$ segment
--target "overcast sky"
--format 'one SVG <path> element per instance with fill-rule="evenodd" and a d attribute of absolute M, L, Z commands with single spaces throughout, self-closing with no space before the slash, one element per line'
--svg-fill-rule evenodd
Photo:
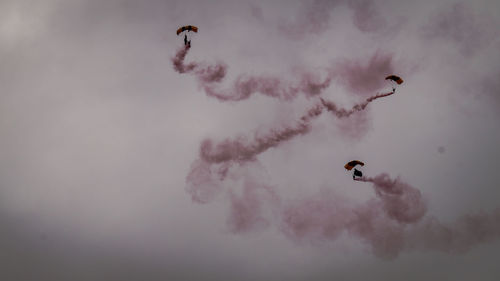
<path fill-rule="evenodd" d="M 275 1 L 71 0 L 0 0 L 0 280 L 496 280 L 500 279 L 500 180 L 497 175 L 500 163 L 500 4 L 497 0 L 463 1 L 332 0 L 310 1 Z M 307 120 L 302 118 L 323 99 L 348 110 L 371 96 L 392 90 L 384 76 L 395 73 L 405 79 L 394 94 L 371 102 L 361 110 L 341 118 L 324 108 L 322 113 Z M 390 211 L 391 201 L 381 193 L 378 176 L 385 173 L 411 202 L 405 210 Z M 175 34 L 177 27 L 188 24 L 199 26 L 183 63 L 196 66 L 181 74 L 172 61 L 184 48 L 183 38 Z M 362 172 L 374 182 L 355 182 L 343 165 L 354 158 L 365 162 Z M 371 214 L 373 232 L 358 229 L 360 213 Z M 219 76 L 206 76 L 216 69 Z"/>

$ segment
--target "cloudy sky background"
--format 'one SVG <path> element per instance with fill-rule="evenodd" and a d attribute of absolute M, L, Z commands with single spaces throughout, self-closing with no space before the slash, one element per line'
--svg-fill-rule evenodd
<path fill-rule="evenodd" d="M 500 207 L 500 181 L 496 174 L 500 164 L 500 39 L 500 5 L 495 0 L 467 2 L 445 1 L 267 1 L 95 1 L 0 1 L 0 277 L 7 280 L 164 280 L 172 278 L 179 280 L 380 280 L 403 279 L 497 280 L 500 274 L 497 264 L 500 242 L 481 244 L 460 255 L 431 251 L 406 251 L 389 260 L 378 257 L 362 241 L 345 235 L 335 240 L 298 243 L 285 236 L 276 224 L 235 235 L 228 226 L 229 196 L 223 192 L 209 204 L 195 204 L 186 190 L 186 177 L 199 152 L 200 144 L 206 137 L 217 141 L 296 121 L 314 101 L 301 96 L 288 103 L 257 94 L 242 102 L 221 102 L 206 95 L 193 76 L 176 73 L 170 60 L 183 43 L 173 32 L 182 24 L 199 25 L 186 61 L 223 62 L 228 65 L 227 85 L 240 74 L 271 75 L 293 80 L 301 70 L 322 74 L 330 66 L 354 59 L 364 65 L 377 53 L 391 58 L 394 70 L 406 80 L 394 95 L 374 102 L 361 114 L 343 121 L 326 114 L 313 121 L 311 131 L 258 155 L 258 163 L 244 171 L 273 186 L 283 199 L 301 199 L 327 189 L 360 203 L 374 196 L 369 183 L 353 182 L 342 166 L 351 159 L 365 160 L 364 174 L 373 175 L 386 172 L 420 189 L 428 204 L 428 213 L 447 224 L 465 214 L 489 213 Z M 365 96 L 354 95 L 346 85 L 337 80 L 321 95 L 348 107 Z"/>

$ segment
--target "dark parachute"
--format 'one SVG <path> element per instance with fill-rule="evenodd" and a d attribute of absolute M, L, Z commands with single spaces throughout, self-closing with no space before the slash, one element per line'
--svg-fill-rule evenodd
<path fill-rule="evenodd" d="M 395 92 L 396 88 L 396 84 L 399 85 L 403 83 L 404 82 L 402 78 L 398 76 L 394 75 L 390 75 L 386 77 L 385 80 L 389 80 L 391 83 L 393 92 Z"/>
<path fill-rule="evenodd" d="M 188 26 L 183 26 L 178 29 L 177 30 L 177 35 L 178 35 L 183 32 L 185 31 L 190 32 L 188 31 L 198 32 L 198 27 L 190 25 L 186 25 Z"/>
<path fill-rule="evenodd" d="M 363 176 L 362 172 L 358 170 L 355 168 L 357 165 L 364 166 L 364 163 L 358 160 L 353 160 L 345 164 L 345 169 L 350 171 L 351 170 L 354 168 L 353 176 L 353 180 L 356 180 L 355 176 L 359 177 L 361 177 Z"/>
<path fill-rule="evenodd" d="M 188 35 L 191 31 L 197 33 L 198 31 L 198 27 L 191 25 L 186 25 L 188 26 L 183 26 L 177 29 L 176 33 L 179 35 L 182 33 L 184 33 L 184 43 L 188 48 L 191 47 L 191 37 L 190 35 L 188 39 Z"/>
<path fill-rule="evenodd" d="M 345 164 L 345 169 L 350 170 L 351 170 L 357 165 L 364 166 L 364 163 L 358 160 L 355 160 L 351 161 Z"/>
<path fill-rule="evenodd" d="M 394 75 L 390 75 L 386 77 L 385 80 L 391 80 L 395 82 L 399 85 L 403 83 L 404 82 L 402 78 L 398 76 Z"/>

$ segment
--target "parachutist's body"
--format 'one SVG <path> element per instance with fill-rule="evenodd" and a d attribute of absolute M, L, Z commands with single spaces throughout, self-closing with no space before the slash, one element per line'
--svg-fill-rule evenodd
<path fill-rule="evenodd" d="M 187 34 L 185 34 L 184 41 L 185 47 L 186 45 L 188 49 L 189 48 L 191 47 L 191 40 L 187 40 Z"/>
<path fill-rule="evenodd" d="M 385 78 L 386 79 L 391 81 L 392 88 L 392 92 L 395 93 L 396 87 L 396 85 L 392 84 L 392 83 L 396 83 L 398 85 L 402 84 L 404 82 L 401 78 L 401 77 L 394 75 L 390 75 Z"/>
<path fill-rule="evenodd" d="M 354 168 L 353 179 L 354 180 L 355 180 L 355 176 L 362 177 L 362 172 Z"/>
<path fill-rule="evenodd" d="M 357 165 L 364 166 L 364 163 L 358 160 L 353 160 L 344 165 L 344 167 L 345 169 L 351 171 L 354 167 L 353 180 L 356 180 L 355 176 L 362 177 L 362 172 L 354 168 Z"/>
<path fill-rule="evenodd" d="M 185 36 L 184 37 L 184 43 L 187 49 L 191 47 L 191 40 L 188 40 L 188 38 L 187 34 L 191 32 L 197 33 L 198 31 L 198 27 L 190 25 L 186 25 L 188 26 L 183 26 L 177 29 L 176 34 L 179 36 L 182 32 Z"/>

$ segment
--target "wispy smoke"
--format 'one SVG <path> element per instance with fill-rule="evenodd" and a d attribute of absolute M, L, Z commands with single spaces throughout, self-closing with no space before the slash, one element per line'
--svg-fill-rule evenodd
<path fill-rule="evenodd" d="M 408 236 L 406 242 L 407 249 L 420 250 L 432 250 L 455 254 L 459 253 L 463 253 L 480 244 L 492 242 L 500 238 L 500 209 L 496 209 L 489 213 L 483 211 L 461 216 L 452 223 L 448 224 L 444 224 L 434 217 L 430 216 L 428 217 L 415 227 L 408 231 Z"/>
<path fill-rule="evenodd" d="M 373 183 L 373 188 L 374 186 L 376 194 L 381 200 L 383 209 L 388 217 L 402 223 L 413 223 L 422 218 L 426 211 L 426 207 L 423 200 L 420 191 L 406 183 L 402 182 L 399 178 L 392 180 L 388 174 L 381 174 L 375 177 L 363 177 L 356 180 L 361 181 Z"/>
<path fill-rule="evenodd" d="M 194 73 L 199 82 L 204 83 L 208 83 L 219 82 L 225 77 L 227 70 L 227 66 L 222 63 L 218 63 L 214 65 L 207 65 L 203 63 L 199 63 L 193 62 L 187 64 L 183 63 L 190 48 L 191 47 L 185 46 L 177 51 L 176 55 L 172 58 L 172 62 L 176 71 L 180 73 Z"/>
<path fill-rule="evenodd" d="M 207 203 L 213 200 L 222 190 L 220 186 L 222 182 L 227 176 L 229 169 L 235 164 L 240 166 L 249 163 L 257 161 L 257 156 L 271 148 L 277 147 L 294 137 L 307 134 L 311 128 L 311 121 L 320 115 L 325 108 L 339 118 L 346 118 L 355 112 L 365 109 L 368 104 L 376 99 L 391 95 L 392 93 L 374 95 L 363 102 L 355 105 L 350 109 L 339 108 L 332 102 L 321 99 L 321 102 L 311 107 L 295 124 L 277 128 L 270 130 L 267 134 L 259 135 L 254 132 L 254 137 L 250 139 L 245 136 L 239 136 L 235 138 L 229 138 L 215 144 L 211 139 L 205 139 L 200 146 L 199 159 L 194 162 L 186 179 L 187 186 L 186 190 L 191 196 L 194 201 L 200 203 Z"/>
<path fill-rule="evenodd" d="M 372 184 L 374 196 L 365 202 L 357 202 L 340 196 L 330 189 L 322 191 L 316 195 L 288 200 L 281 198 L 276 188 L 251 174 L 252 167 L 258 164 L 257 156 L 272 148 L 276 148 L 291 139 L 310 133 L 312 121 L 325 111 L 340 119 L 349 119 L 356 113 L 363 112 L 370 103 L 378 99 L 392 95 L 394 91 L 370 96 L 350 108 L 344 108 L 319 96 L 334 81 L 338 81 L 353 95 L 366 96 L 383 88 L 385 84 L 383 77 L 393 72 L 392 56 L 376 53 L 367 63 L 346 60 L 336 64 L 327 73 L 327 77 L 322 80 L 316 75 L 304 72 L 297 83 L 273 76 L 252 76 L 240 75 L 231 86 L 220 90 L 220 85 L 227 73 L 227 66 L 222 63 L 211 65 L 200 63 L 184 63 L 189 48 L 181 48 L 173 59 L 174 69 L 180 73 L 192 73 L 206 94 L 221 101 L 239 101 L 247 99 L 257 93 L 280 100 L 288 101 L 303 93 L 308 98 L 317 96 L 318 100 L 303 116 L 287 125 L 276 126 L 264 134 L 258 132 L 225 139 L 219 142 L 208 139 L 202 141 L 199 151 L 199 159 L 194 162 L 186 179 L 187 191 L 195 203 L 211 203 L 219 194 L 228 197 L 229 211 L 227 223 L 232 233 L 248 233 L 274 226 L 287 237 L 296 242 L 334 241 L 343 233 L 368 245 L 376 256 L 389 259 L 394 258 L 404 251 L 417 250 L 434 250 L 452 253 L 462 252 L 477 244 L 500 238 L 500 210 L 490 214 L 483 213 L 463 216 L 454 223 L 448 225 L 427 214 L 427 204 L 421 191 L 398 178 L 394 179 L 385 173 L 372 177 L 361 177 L 356 180 Z M 360 14 L 370 11 L 372 2 L 356 1 L 349 5 L 355 6 L 365 2 L 371 4 L 358 9 Z"/>
<path fill-rule="evenodd" d="M 395 93 L 393 92 L 387 92 L 389 93 L 378 94 L 370 97 L 365 100 L 364 102 L 357 104 L 350 109 L 348 110 L 344 108 L 340 108 L 334 103 L 330 101 L 327 101 L 321 98 L 320 99 L 322 103 L 326 109 L 337 117 L 339 118 L 343 118 L 351 116 L 354 113 L 364 110 L 368 104 L 375 100 L 380 98 L 389 96 Z"/>
<path fill-rule="evenodd" d="M 322 78 L 320 74 L 303 71 L 295 78 L 289 80 L 274 76 L 258 75 L 254 76 L 242 74 L 237 77 L 230 87 L 221 89 L 221 84 L 227 73 L 227 66 L 221 62 L 211 65 L 205 63 L 195 62 L 185 63 L 186 56 L 190 48 L 182 46 L 171 60 L 175 70 L 180 73 L 192 73 L 197 79 L 199 84 L 206 94 L 221 101 L 240 101 L 245 100 L 257 93 L 273 98 L 285 101 L 293 100 L 300 94 L 310 97 L 320 96 L 331 84 L 334 79 L 344 86 L 351 94 L 367 96 L 387 86 L 387 82 L 382 78 L 393 73 L 392 55 L 382 53 L 377 51 L 366 63 L 360 60 L 345 59 L 335 64 L 323 72 L 326 77 Z"/>
<path fill-rule="evenodd" d="M 310 243 L 315 244 L 334 241 L 344 234 L 353 239 L 358 239 L 366 244 L 376 256 L 386 259 L 392 259 L 404 252 L 411 251 L 431 250 L 452 253 L 463 253 L 478 244 L 494 241 L 500 238 L 500 210 L 490 213 L 471 214 L 460 217 L 453 223 L 445 224 L 434 217 L 426 214 L 427 210 L 426 200 L 420 190 L 398 178 L 394 179 L 385 173 L 372 177 L 362 177 L 358 181 L 371 183 L 374 191 L 374 197 L 364 202 L 358 202 L 335 193 L 332 189 L 323 189 L 314 195 L 284 201 L 273 186 L 260 182 L 244 173 L 236 175 L 228 175 L 233 180 L 226 192 L 230 199 L 229 213 L 227 222 L 230 230 L 235 233 L 245 233 L 258 231 L 271 227 L 276 227 L 288 238 L 298 243 Z M 215 166 L 206 165 L 207 168 L 216 170 Z M 243 178 L 243 183 L 237 184 L 239 178 Z M 244 169 L 250 168 L 246 163 Z"/>
<path fill-rule="evenodd" d="M 293 22 L 289 22 L 286 24 L 279 25 L 279 29 L 288 36 L 297 39 L 302 38 L 308 34 L 320 34 L 326 31 L 329 27 L 332 14 L 334 9 L 341 5 L 345 5 L 352 10 L 352 18 L 354 26 L 359 30 L 363 32 L 376 32 L 383 28 L 387 25 L 386 21 L 380 14 L 377 9 L 373 0 L 316 0 L 312 1 L 304 1 L 302 4 L 303 6 Z"/>
<path fill-rule="evenodd" d="M 285 235 L 296 241 L 315 241 L 336 240 L 344 231 L 351 237 L 363 240 L 369 244 L 377 256 L 389 258 L 394 257 L 403 249 L 401 241 L 405 238 L 404 230 L 411 224 L 418 223 L 424 216 L 427 210 L 425 202 L 419 190 L 398 179 L 393 180 L 385 173 L 372 178 L 363 178 L 364 181 L 373 183 L 376 197 L 360 204 L 339 196 L 333 192 L 325 190 L 311 197 L 297 200 L 284 207 L 281 229 Z"/>
<path fill-rule="evenodd" d="M 378 90 L 384 86 L 385 82 L 381 77 L 392 72 L 392 64 L 391 57 L 376 52 L 366 65 L 357 61 L 345 60 L 326 72 L 328 77 L 321 83 L 313 82 L 318 80 L 318 76 L 310 73 L 303 73 L 301 80 L 294 86 L 280 78 L 264 76 L 239 76 L 234 83 L 232 88 L 224 90 L 218 90 L 218 83 L 225 77 L 227 68 L 222 62 L 211 66 L 203 63 L 183 63 L 190 47 L 184 47 L 179 49 L 172 61 L 175 70 L 181 73 L 193 73 L 208 96 L 214 97 L 221 101 L 237 101 L 248 99 L 253 93 L 259 93 L 282 100 L 290 100 L 302 93 L 309 97 L 318 95 L 331 84 L 332 79 L 337 78 L 354 93 L 365 93 L 370 90 Z M 205 162 L 214 164 L 230 162 L 240 163 L 254 161 L 257 155 L 297 136 L 307 134 L 310 130 L 310 121 L 320 115 L 324 109 L 333 114 L 338 118 L 346 118 L 357 112 L 364 110 L 368 104 L 377 99 L 394 94 L 392 92 L 372 96 L 349 109 L 339 107 L 333 102 L 320 98 L 321 103 L 316 104 L 303 115 L 298 122 L 291 125 L 278 127 L 263 135 L 254 134 L 253 138 L 249 139 L 248 136 L 240 136 L 226 139 L 216 144 L 210 139 L 205 139 L 202 143 L 200 149 L 200 159 Z"/>
<path fill-rule="evenodd" d="M 228 218 L 228 225 L 231 231 L 235 233 L 240 233 L 251 232 L 269 227 L 271 225 L 272 217 L 272 211 L 280 205 L 280 199 L 278 195 L 275 191 L 272 186 L 260 183 L 246 176 L 245 178 L 241 195 L 237 195 L 233 190 L 229 190 L 230 202 L 230 214 Z"/>
<path fill-rule="evenodd" d="M 229 138 L 218 143 L 214 144 L 212 140 L 206 138 L 202 143 L 200 149 L 200 158 L 208 163 L 215 163 L 232 162 L 241 163 L 256 160 L 257 155 L 271 148 L 279 146 L 280 144 L 298 136 L 307 134 L 310 130 L 310 122 L 322 113 L 324 108 L 339 118 L 346 118 L 357 112 L 364 110 L 368 104 L 377 99 L 394 94 L 390 93 L 378 94 L 367 99 L 363 102 L 355 105 L 350 109 L 341 108 L 331 101 L 327 101 L 321 98 L 321 103 L 315 105 L 311 108 L 294 124 L 274 129 L 264 135 L 259 136 L 255 134 L 253 139 L 249 140 L 246 136 L 241 136 L 234 138 Z"/>
<path fill-rule="evenodd" d="M 307 34 L 319 34 L 324 32 L 328 29 L 332 10 L 343 1 L 325 0 L 316 0 L 314 1 L 304 2 L 301 10 L 302 12 L 298 14 L 295 21 L 285 24 L 279 25 L 279 29 L 286 35 L 295 39 L 301 38 Z"/>
<path fill-rule="evenodd" d="M 213 143 L 210 139 L 207 139 L 202 142 L 200 149 L 200 157 L 205 161 L 211 163 L 219 163 L 231 161 L 240 163 L 243 162 L 254 161 L 257 155 L 271 148 L 276 147 L 282 143 L 291 139 L 296 136 L 303 135 L 310 131 L 310 120 L 322 113 L 322 106 L 315 106 L 306 113 L 296 124 L 271 130 L 268 134 L 260 136 L 255 135 L 253 139 L 249 140 L 246 137 L 242 136 L 232 139 L 227 139 L 215 145 Z"/>
<path fill-rule="evenodd" d="M 362 61 L 344 60 L 336 65 L 334 71 L 337 77 L 337 81 L 348 89 L 353 94 L 364 96 L 372 95 L 372 93 L 377 91 L 384 87 L 387 83 L 382 79 L 387 75 L 394 73 L 394 69 L 392 61 L 392 56 L 378 52 L 376 52 L 366 64 Z"/>
<path fill-rule="evenodd" d="M 426 215 L 427 206 L 422 194 L 419 190 L 398 178 L 394 179 L 390 178 L 388 174 L 381 174 L 372 178 L 363 178 L 359 180 L 372 183 L 375 194 L 373 198 L 361 203 L 355 202 L 340 196 L 331 190 L 323 190 L 315 195 L 291 201 L 279 206 L 280 215 L 277 221 L 277 225 L 283 234 L 294 241 L 302 243 L 307 242 L 334 241 L 344 233 L 354 239 L 359 239 L 367 244 L 376 256 L 386 259 L 393 259 L 403 252 L 407 251 L 428 250 L 441 251 L 449 253 L 462 253 L 479 244 L 494 241 L 500 239 L 500 209 L 490 213 L 469 214 L 458 218 L 454 223 L 447 224 L 440 222 L 437 218 Z"/>
<path fill-rule="evenodd" d="M 488 21 L 487 17 L 480 17 L 474 13 L 472 8 L 463 3 L 456 3 L 447 7 L 437 14 L 431 17 L 428 24 L 423 27 L 423 34 L 425 38 L 432 39 L 437 39 L 449 41 L 459 48 L 459 51 L 465 56 L 472 56 L 480 49 L 488 45 L 497 36 L 491 28 L 496 25 Z"/>
<path fill-rule="evenodd" d="M 294 138 L 309 133 L 311 129 L 311 122 L 326 110 L 338 118 L 349 118 L 352 114 L 364 110 L 368 104 L 377 99 L 394 94 L 392 92 L 372 96 L 348 109 L 337 106 L 334 102 L 323 99 L 313 105 L 302 117 L 288 125 L 277 126 L 264 134 L 256 132 L 249 136 L 244 135 L 226 139 L 216 143 L 210 139 L 203 140 L 200 146 L 199 159 L 194 162 L 187 177 L 187 191 L 195 202 L 202 203 L 207 203 L 213 200 L 223 190 L 222 185 L 233 165 L 241 166 L 257 161 L 257 156 Z M 334 77 L 340 73 L 340 77 L 356 81 L 358 75 L 366 76 L 366 71 L 373 71 L 372 66 L 382 63 L 385 67 L 392 63 L 385 58 L 380 61 L 378 53 L 370 61 L 367 67 L 360 67 L 361 64 L 356 62 L 339 64 L 339 69 L 329 71 L 328 78 L 322 83 L 316 84 L 311 82 L 316 76 L 309 74 L 305 74 L 297 87 L 283 86 L 287 84 L 281 79 L 263 76 L 259 77 L 238 78 L 231 89 L 220 91 L 215 84 L 223 79 L 226 73 L 226 67 L 220 63 L 213 66 L 209 66 L 199 63 L 183 64 L 189 48 L 181 48 L 173 59 L 174 68 L 181 73 L 193 73 L 207 94 L 221 101 L 233 101 L 245 99 L 258 92 L 282 100 L 291 99 L 301 92 L 305 92 L 307 96 L 318 95 L 326 88 Z M 246 210 L 248 205 L 250 209 L 258 209 L 259 201 L 255 201 L 255 189 L 248 188 L 256 184 L 248 184 L 242 197 L 231 195 L 232 209 Z M 241 223 L 239 215 L 231 215 L 232 229 L 237 232 L 254 224 L 265 225 L 264 221 L 258 216 L 254 218 L 245 217 Z M 372 83 L 368 80 L 358 83 Z M 371 85 L 364 88 L 377 88 Z M 250 202 L 243 201 L 246 197 Z M 353 73 L 356 69 L 360 73 Z"/>
<path fill-rule="evenodd" d="M 348 5 L 353 11 L 353 22 L 356 27 L 361 31 L 366 32 L 375 32 L 383 28 L 387 25 L 386 20 L 379 14 L 377 9 L 373 0 L 352 0 L 348 1 Z"/>
<path fill-rule="evenodd" d="M 183 63 L 190 48 L 184 47 L 179 49 L 175 56 L 172 59 L 175 70 L 180 73 L 191 73 L 195 75 L 201 87 L 209 97 L 213 97 L 221 101 L 239 101 L 248 99 L 254 94 L 259 93 L 266 96 L 282 100 L 292 100 L 302 93 L 308 97 L 317 96 L 324 90 L 329 87 L 333 77 L 329 76 L 323 79 L 318 76 L 311 73 L 304 72 L 300 74 L 298 79 L 293 79 L 298 82 L 291 82 L 278 77 L 270 76 L 259 76 L 241 75 L 237 77 L 231 87 L 224 89 L 220 89 L 220 83 L 226 75 L 227 67 L 224 63 L 218 63 L 214 65 L 207 65 L 203 63 L 192 62 L 187 64 Z"/>

